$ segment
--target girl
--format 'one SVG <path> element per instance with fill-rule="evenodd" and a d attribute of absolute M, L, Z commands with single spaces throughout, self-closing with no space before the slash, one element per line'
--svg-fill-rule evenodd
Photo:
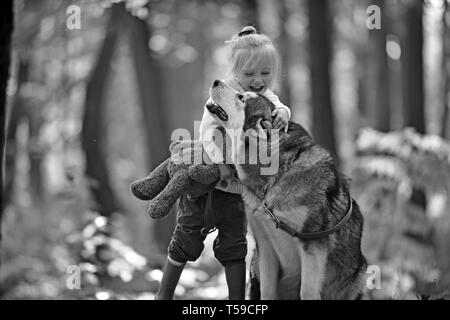
<path fill-rule="evenodd" d="M 218 236 L 214 242 L 214 250 L 215 256 L 224 267 L 230 300 L 240 300 L 245 299 L 246 270 L 245 261 L 247 250 L 246 234 L 247 230 L 244 208 L 240 194 L 242 186 L 236 176 L 233 166 L 226 164 L 227 150 L 222 155 L 222 146 L 213 145 L 213 149 L 204 148 L 208 155 L 219 167 L 222 180 L 205 194 L 198 196 L 192 194 L 180 197 L 177 216 L 178 223 L 171 240 L 168 251 L 168 255 L 160 287 L 155 299 L 172 299 L 175 289 L 184 266 L 187 261 L 195 261 L 200 255 L 204 247 L 203 243 L 208 233 L 216 226 L 218 230 Z M 276 89 L 279 81 L 281 68 L 279 56 L 272 42 L 267 36 L 257 33 L 254 27 L 248 26 L 227 42 L 231 47 L 231 69 L 225 82 L 240 92 L 251 91 L 263 94 L 275 104 L 273 128 L 287 130 L 287 125 L 291 115 L 290 109 L 281 103 L 278 98 L 271 90 Z M 210 113 L 205 106 L 201 125 L 199 130 L 201 139 L 205 144 L 214 140 L 211 134 L 215 130 L 208 130 L 219 127 L 219 123 Z M 209 98 L 207 105 L 213 101 Z"/>

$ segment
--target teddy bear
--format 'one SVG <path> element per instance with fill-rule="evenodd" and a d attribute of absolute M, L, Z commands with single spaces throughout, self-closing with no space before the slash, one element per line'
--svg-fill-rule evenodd
<path fill-rule="evenodd" d="M 158 219 L 167 216 L 180 195 L 185 194 L 193 196 L 208 192 L 212 185 L 218 181 L 220 177 L 220 172 L 218 166 L 204 160 L 209 159 L 204 150 L 201 142 L 193 140 L 179 140 L 172 142 L 169 148 L 171 152 L 171 157 L 165 160 L 146 177 L 133 182 L 130 187 L 132 194 L 142 200 L 151 200 L 148 211 L 151 218 Z"/>

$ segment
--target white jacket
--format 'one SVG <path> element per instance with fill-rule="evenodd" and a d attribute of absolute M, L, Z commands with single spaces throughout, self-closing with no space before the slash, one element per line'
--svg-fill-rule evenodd
<path fill-rule="evenodd" d="M 202 119 L 199 130 L 199 136 L 201 141 L 206 145 L 205 142 L 209 145 L 212 140 L 212 134 L 213 130 L 210 130 L 221 126 L 220 122 L 207 110 L 206 105 L 207 104 L 213 101 L 210 96 L 205 105 Z M 242 193 L 242 186 L 240 182 L 236 177 L 227 181 L 226 182 L 227 187 L 221 186 L 222 181 L 217 184 L 216 188 L 226 192 L 237 193 Z M 287 112 L 290 119 L 291 117 L 291 110 L 279 100 L 278 96 L 270 90 L 267 89 L 263 94 L 265 96 L 275 105 L 275 109 L 280 108 L 285 109 Z M 225 162 L 221 150 L 216 147 L 212 148 L 205 148 L 205 151 L 214 163 L 220 164 Z M 239 92 L 244 92 L 243 88 L 239 84 L 235 79 L 228 79 L 223 81 Z"/>

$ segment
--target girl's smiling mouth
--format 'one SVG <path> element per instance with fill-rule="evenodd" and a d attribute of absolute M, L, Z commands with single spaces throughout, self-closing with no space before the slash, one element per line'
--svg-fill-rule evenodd
<path fill-rule="evenodd" d="M 266 87 L 264 85 L 256 87 L 251 85 L 249 85 L 249 89 L 254 92 L 259 92 L 264 91 L 262 90 Z"/>

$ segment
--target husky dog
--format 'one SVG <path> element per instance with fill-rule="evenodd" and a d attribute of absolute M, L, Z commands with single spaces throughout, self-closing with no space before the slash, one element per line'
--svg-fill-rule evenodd
<path fill-rule="evenodd" d="M 232 157 L 239 178 L 244 185 L 243 199 L 250 227 L 254 235 L 257 248 L 257 263 L 253 264 L 253 273 L 258 279 L 252 279 L 252 284 L 259 284 L 260 299 L 356 299 L 361 297 L 365 276 L 366 261 L 361 251 L 361 240 L 363 224 L 363 217 L 356 202 L 350 196 L 348 179 L 337 172 L 331 156 L 324 148 L 314 143 L 311 137 L 303 127 L 290 121 L 287 134 L 281 130 L 271 131 L 273 104 L 262 95 L 250 92 L 240 93 L 219 80 L 215 80 L 210 91 L 215 105 L 207 107 L 213 114 L 222 115 L 218 118 L 227 133 L 233 131 L 230 135 L 233 153 Z M 265 166 L 259 161 L 248 163 L 235 159 L 250 159 L 249 150 L 255 150 L 255 145 L 266 144 L 271 145 L 271 157 L 276 155 L 279 165 L 277 170 L 271 174 L 260 174 Z M 258 288 L 252 287 L 253 296 Z M 248 130 L 253 130 L 254 134 L 246 134 Z M 242 134 L 235 134 L 236 130 L 241 130 Z"/>

